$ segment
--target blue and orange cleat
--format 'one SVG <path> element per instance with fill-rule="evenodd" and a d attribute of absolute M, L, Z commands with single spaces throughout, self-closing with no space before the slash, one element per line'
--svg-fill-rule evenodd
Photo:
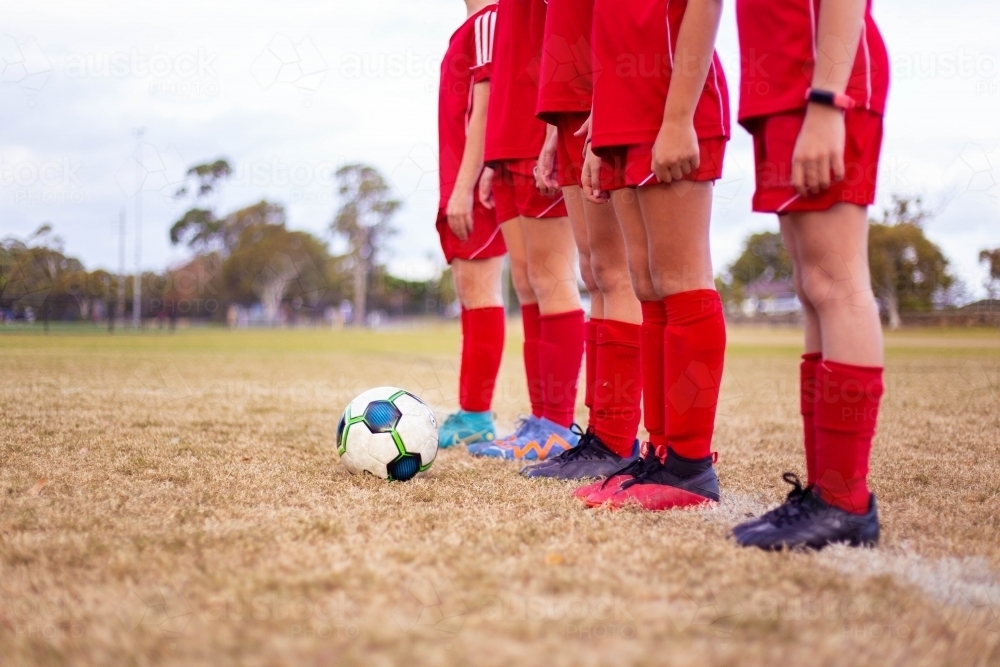
<path fill-rule="evenodd" d="M 449 415 L 439 429 L 439 447 L 446 448 L 461 444 L 470 445 L 478 443 L 491 444 L 496 438 L 494 421 L 490 412 L 471 412 L 460 410 L 455 413 Z"/>
<path fill-rule="evenodd" d="M 543 417 L 537 418 L 534 424 L 520 437 L 508 442 L 496 443 L 476 449 L 473 453 L 480 456 L 499 458 L 508 460 L 541 461 L 558 455 L 576 446 L 580 437 L 571 430 Z"/>
<path fill-rule="evenodd" d="M 471 444 L 467 448 L 469 453 L 474 455 L 478 454 L 480 450 L 492 446 L 509 444 L 520 438 L 527 437 L 533 433 L 539 418 L 532 415 L 519 418 L 514 431 L 510 434 L 501 438 L 497 438 L 490 442 L 485 441 Z"/>
<path fill-rule="evenodd" d="M 577 446 L 539 463 L 527 466 L 520 471 L 522 475 L 532 478 L 578 479 L 604 479 L 631 463 L 638 457 L 638 442 L 634 443 L 632 453 L 627 457 L 620 456 L 608 448 L 591 427 L 585 432 L 573 425 L 574 433 L 580 437 Z"/>

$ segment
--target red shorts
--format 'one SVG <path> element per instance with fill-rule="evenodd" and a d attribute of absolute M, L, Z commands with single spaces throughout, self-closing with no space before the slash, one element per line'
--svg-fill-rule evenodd
<path fill-rule="evenodd" d="M 551 197 L 543 195 L 536 186 L 534 174 L 537 159 L 516 160 L 502 161 L 494 165 L 493 193 L 495 202 L 496 220 L 501 224 L 520 216 L 532 218 L 546 218 L 565 217 L 567 213 L 562 195 Z"/>
<path fill-rule="evenodd" d="M 608 191 L 622 188 L 657 184 L 661 182 L 652 171 L 652 143 L 596 149 L 596 153 L 602 158 L 601 179 L 601 188 Z M 685 176 L 682 180 L 701 181 L 713 181 L 721 178 L 727 139 L 723 137 L 704 139 L 699 141 L 700 163 L 698 168 Z"/>
<path fill-rule="evenodd" d="M 473 229 L 468 239 L 464 241 L 460 240 L 449 227 L 446 212 L 443 208 L 438 211 L 436 225 L 444 255 L 449 265 L 453 259 L 474 260 L 501 256 L 507 252 L 494 211 L 488 209 L 479 202 L 477 196 L 474 201 L 473 216 Z"/>
<path fill-rule="evenodd" d="M 558 115 L 556 124 L 558 132 L 557 165 L 557 179 L 561 187 L 580 185 L 584 160 L 585 138 L 574 136 L 589 116 L 587 112 L 581 113 L 563 113 Z"/>
<path fill-rule="evenodd" d="M 800 196 L 791 185 L 792 158 L 793 150 L 804 119 L 804 110 L 754 118 L 749 125 L 754 143 L 756 170 L 756 190 L 753 197 L 753 211 L 758 212 L 785 213 L 827 210 L 837 203 L 847 202 L 861 206 L 868 206 L 874 204 L 878 166 L 883 130 L 883 117 L 867 110 L 850 110 L 846 112 L 845 172 L 844 179 L 820 194 L 804 197 Z"/>

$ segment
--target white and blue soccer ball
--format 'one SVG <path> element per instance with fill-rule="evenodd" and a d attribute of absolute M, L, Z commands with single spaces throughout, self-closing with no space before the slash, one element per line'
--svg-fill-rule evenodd
<path fill-rule="evenodd" d="M 379 387 L 363 392 L 347 406 L 338 426 L 337 447 L 341 462 L 351 474 L 369 473 L 383 479 L 405 481 L 428 469 L 435 459 L 438 448 L 438 426 L 432 411 L 423 401 L 407 391 L 393 387 Z"/>

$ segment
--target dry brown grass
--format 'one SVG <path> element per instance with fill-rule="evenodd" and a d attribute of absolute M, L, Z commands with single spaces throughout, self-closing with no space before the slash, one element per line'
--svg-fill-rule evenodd
<path fill-rule="evenodd" d="M 801 468 L 796 400 L 796 331 L 733 330 L 717 438 L 725 502 L 715 510 L 662 514 L 584 510 L 569 495 L 571 484 L 522 480 L 513 464 L 473 459 L 460 451 L 444 451 L 428 474 L 404 485 L 348 476 L 336 461 L 332 440 L 341 408 L 359 390 L 384 383 L 407 386 L 444 410 L 454 402 L 456 329 L 442 327 L 400 332 L 189 332 L 133 336 L 0 334 L 0 665 L 332 665 L 369 664 L 515 665 L 1000 664 L 1000 336 L 995 332 L 913 332 L 890 337 L 887 397 L 873 461 L 873 481 L 883 512 L 884 546 L 869 553 L 836 548 L 819 554 L 770 554 L 736 549 L 724 536 L 732 523 L 781 497 L 780 471 Z M 508 425 L 526 405 L 513 336 L 496 408 Z"/>

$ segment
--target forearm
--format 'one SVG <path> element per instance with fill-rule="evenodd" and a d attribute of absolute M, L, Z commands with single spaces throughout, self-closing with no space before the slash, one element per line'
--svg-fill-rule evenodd
<path fill-rule="evenodd" d="M 474 90 L 473 108 L 470 115 L 463 155 L 455 185 L 455 191 L 465 194 L 472 193 L 481 173 L 483 166 L 488 99 L 489 92 L 488 83 L 478 84 Z"/>
<path fill-rule="evenodd" d="M 846 90 L 853 68 L 864 20 L 866 0 L 825 0 L 821 3 L 818 21 L 815 66 L 812 82 L 814 88 L 840 93 Z"/>
<path fill-rule="evenodd" d="M 706 78 L 713 61 L 716 37 L 722 13 L 722 0 L 692 0 L 688 3 L 677 38 L 669 87 L 664 110 L 664 122 L 691 122 L 704 87 Z"/>

